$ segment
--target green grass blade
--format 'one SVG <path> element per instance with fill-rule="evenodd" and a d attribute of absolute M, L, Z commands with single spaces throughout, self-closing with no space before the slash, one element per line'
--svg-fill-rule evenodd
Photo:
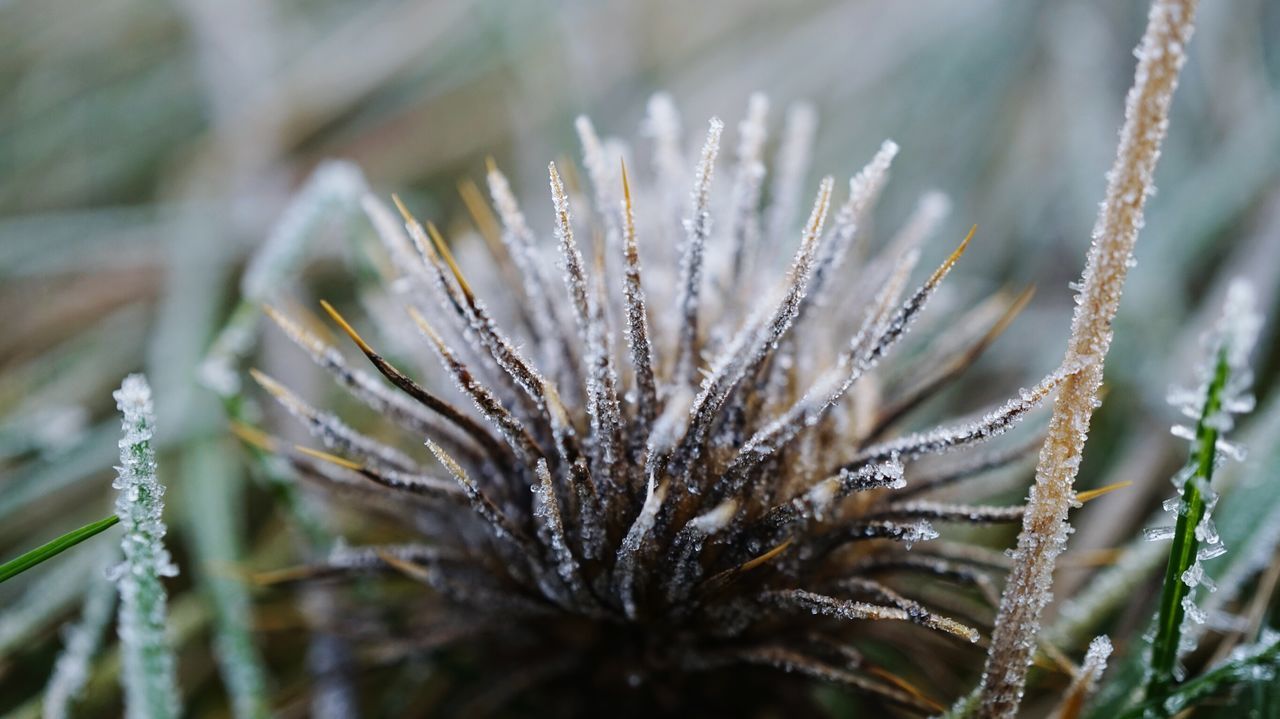
<path fill-rule="evenodd" d="M 67 533 L 51 541 L 0 565 L 0 582 L 3 582 L 98 534 L 119 522 L 119 517 L 114 514 Z"/>
<path fill-rule="evenodd" d="M 1212 420 L 1220 412 L 1223 394 L 1230 372 L 1228 353 L 1225 347 L 1219 351 L 1200 417 L 1197 424 L 1189 462 L 1193 472 L 1183 486 L 1183 496 L 1177 519 L 1160 601 L 1155 636 L 1153 640 L 1146 694 L 1147 699 L 1158 699 L 1166 695 L 1176 680 L 1174 674 L 1177 662 L 1185 611 L 1183 602 L 1191 589 L 1182 577 L 1193 563 L 1200 543 L 1196 536 L 1196 529 L 1206 513 L 1206 499 L 1201 490 L 1208 488 L 1213 476 L 1219 430 Z"/>
<path fill-rule="evenodd" d="M 1193 706 L 1200 701 L 1237 685 L 1252 682 L 1274 682 L 1275 673 L 1280 664 L 1280 641 L 1275 634 L 1264 631 L 1263 639 L 1251 647 L 1237 649 L 1233 656 L 1206 672 L 1175 687 L 1165 695 L 1151 698 L 1123 713 L 1119 719 L 1135 719 L 1148 716 L 1170 716 Z"/>

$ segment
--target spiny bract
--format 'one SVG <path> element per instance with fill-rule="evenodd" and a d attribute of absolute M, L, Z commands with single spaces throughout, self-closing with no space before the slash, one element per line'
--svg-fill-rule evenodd
<path fill-rule="evenodd" d="M 258 371 L 253 376 L 325 445 L 325 453 L 259 437 L 311 480 L 405 522 L 417 542 L 338 549 L 324 563 L 279 575 L 297 580 L 393 571 L 429 586 L 425 595 L 389 594 L 384 606 L 354 603 L 380 622 L 351 622 L 382 662 L 449 648 L 471 666 L 441 707 L 462 713 L 532 700 L 552 714 L 750 713 L 812 701 L 806 677 L 852 686 L 870 700 L 923 712 L 950 700 L 882 670 L 863 650 L 875 646 L 906 654 L 980 642 L 982 601 L 995 602 L 988 566 L 1001 556 L 935 540 L 934 524 L 1017 522 L 1023 508 L 962 505 L 928 499 L 931 491 L 1024 458 L 1034 441 L 929 466 L 920 458 L 969 449 L 1011 429 L 1074 370 L 1066 366 L 979 417 L 916 433 L 894 433 L 900 419 L 958 374 L 1000 333 L 1028 298 L 997 295 L 939 331 L 918 360 L 875 371 L 906 335 L 966 246 L 970 236 L 913 292 L 906 291 L 923 243 L 947 213 L 946 197 L 928 193 L 900 231 L 875 254 L 867 252 L 865 226 L 898 148 L 887 141 L 837 200 L 833 178 L 823 179 L 808 220 L 794 228 L 815 125 L 811 109 L 789 112 L 765 203 L 766 99 L 752 97 L 725 190 L 713 182 L 724 124 L 712 118 L 701 150 L 686 164 L 676 110 L 665 96 L 656 96 L 645 125 L 653 166 L 647 189 L 628 176 L 623 143 L 601 140 L 586 117 L 577 121 L 591 198 L 580 197 L 570 167 L 549 166 L 554 237 L 531 230 L 503 174 L 490 162 L 487 179 L 496 218 L 472 189 L 469 202 L 495 253 L 490 311 L 434 226 L 422 226 L 397 199 L 404 228 L 381 202 L 367 195 L 363 205 L 390 258 L 387 290 L 408 312 L 370 312 L 381 338 L 397 342 L 415 328 L 443 367 L 416 380 L 376 351 L 334 307 L 323 307 L 392 386 L 355 367 L 306 323 L 267 308 L 279 327 L 356 398 L 427 446 L 435 461 L 362 433 Z M 743 665 L 768 668 L 768 680 L 743 682 Z M 784 275 L 782 253 L 795 248 Z"/>

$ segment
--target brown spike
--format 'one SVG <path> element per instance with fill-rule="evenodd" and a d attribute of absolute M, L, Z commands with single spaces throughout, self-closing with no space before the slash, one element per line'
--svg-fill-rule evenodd
<path fill-rule="evenodd" d="M 332 319 L 341 327 L 382 374 L 394 384 L 411 397 L 449 421 L 481 444 L 495 461 L 505 462 L 507 458 L 507 451 L 485 428 L 450 404 L 428 392 L 376 352 L 328 302 L 322 300 L 321 304 Z"/>
<path fill-rule="evenodd" d="M 327 301 L 322 299 L 320 303 L 323 308 L 332 320 L 337 323 L 340 327 L 347 335 L 360 349 L 365 355 L 375 355 L 377 354 L 370 345 L 366 342 L 337 310 Z"/>
<path fill-rule="evenodd" d="M 246 423 L 232 419 L 229 425 L 230 431 L 238 438 L 247 444 L 267 452 L 275 453 L 279 445 L 276 439 L 261 430 Z"/>
<path fill-rule="evenodd" d="M 303 454 L 343 468 L 363 474 L 366 470 L 361 464 L 338 456 L 333 454 L 314 449 L 301 445 L 295 444 L 293 448 Z"/>
<path fill-rule="evenodd" d="M 493 251 L 497 252 L 500 245 L 500 239 L 501 231 L 496 217 L 475 182 L 468 178 L 458 183 L 458 191 L 470 216 L 483 238 Z"/>
<path fill-rule="evenodd" d="M 439 255 L 446 263 L 469 304 L 474 304 L 475 297 L 446 243 L 434 223 L 428 222 L 427 227 L 428 233 Z"/>
<path fill-rule="evenodd" d="M 1083 504 L 1111 492 L 1129 487 L 1134 483 L 1128 480 L 1118 482 L 1102 487 L 1076 493 L 1076 501 Z"/>

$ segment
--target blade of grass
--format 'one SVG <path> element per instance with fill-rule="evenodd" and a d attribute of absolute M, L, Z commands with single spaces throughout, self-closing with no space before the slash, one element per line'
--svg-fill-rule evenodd
<path fill-rule="evenodd" d="M 113 514 L 67 533 L 51 541 L 0 565 L 0 582 L 3 582 L 27 570 L 98 534 L 119 522 L 119 517 Z"/>
<path fill-rule="evenodd" d="M 1183 603 L 1191 588 L 1182 577 L 1194 562 L 1200 542 L 1195 533 L 1206 512 L 1206 499 L 1201 488 L 1207 490 L 1213 477 L 1219 431 L 1213 419 L 1220 411 L 1224 389 L 1231 372 L 1226 347 L 1219 352 L 1196 431 L 1189 464 L 1194 472 L 1185 482 L 1166 570 L 1152 650 L 1146 696 L 1150 699 L 1158 699 L 1164 696 L 1176 680 L 1174 674 L 1178 658 L 1185 608 Z"/>
<path fill-rule="evenodd" d="M 1149 699 L 1120 715 L 1119 719 L 1134 719 L 1151 716 L 1171 716 L 1192 706 L 1201 700 L 1237 685 L 1252 682 L 1272 682 L 1280 665 L 1280 637 L 1264 629 L 1263 636 L 1257 644 L 1237 649 L 1229 658 L 1203 674 L 1180 685 L 1163 697 Z"/>
<path fill-rule="evenodd" d="M 162 578 L 176 576 L 178 570 L 163 542 L 168 529 L 163 518 L 165 488 L 157 479 L 155 450 L 152 444 L 156 421 L 150 386 L 142 374 L 129 375 L 113 395 L 123 418 L 118 476 L 113 485 L 117 490 L 116 509 L 126 529 L 122 542 L 123 562 L 111 571 L 120 593 L 118 632 L 121 641 L 124 670 L 122 680 L 125 696 L 125 715 L 131 719 L 166 719 L 180 715 L 173 646 L 168 635 L 168 597 Z"/>

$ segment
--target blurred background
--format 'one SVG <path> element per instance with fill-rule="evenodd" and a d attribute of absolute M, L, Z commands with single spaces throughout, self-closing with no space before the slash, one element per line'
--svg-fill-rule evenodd
<path fill-rule="evenodd" d="M 129 371 L 146 369 L 158 396 L 162 476 L 171 484 L 171 541 L 181 562 L 192 552 L 226 560 L 221 570 L 193 569 L 173 583 L 185 687 L 199 713 L 222 714 L 207 636 L 208 602 L 186 591 L 206 573 L 215 585 L 248 550 L 272 565 L 265 493 L 225 494 L 244 473 L 218 400 L 195 381 L 197 369 L 240 297 L 239 277 L 247 259 L 273 232 L 292 195 L 321 161 L 336 157 L 357 163 L 376 194 L 401 193 L 419 216 L 458 228 L 468 221 L 457 182 L 482 180 L 486 155 L 506 169 L 536 228 L 549 228 L 546 161 L 580 156 L 572 120 L 585 112 L 602 134 L 638 140 L 648 97 L 659 90 L 674 96 L 691 144 L 713 114 L 727 120 L 729 148 L 752 91 L 769 95 L 772 149 L 788 105 L 808 101 L 819 115 L 810 189 L 823 174 L 852 175 L 888 137 L 903 147 L 875 223 L 896 228 L 925 190 L 947 192 L 954 208 L 932 253 L 938 257 L 977 222 L 978 238 L 956 273 L 952 304 L 996 288 L 1038 287 L 1033 303 L 976 373 L 1026 385 L 1061 357 L 1077 279 L 1111 160 L 1148 4 L 1135 0 L 1023 1 L 752 0 L 504 2 L 497 0 L 100 0 L 0 0 L 0 435 L 0 547 L 7 556 L 107 513 L 118 428 L 109 393 Z M 1196 366 L 1198 335 L 1218 309 L 1227 279 L 1241 274 L 1254 280 L 1264 312 L 1274 317 L 1280 266 L 1280 5 L 1264 0 L 1205 1 L 1173 116 L 1108 367 L 1108 396 L 1080 483 L 1087 488 L 1129 478 L 1138 485 L 1100 510 L 1086 510 L 1076 549 L 1104 549 L 1122 543 L 1169 490 L 1167 479 L 1186 450 L 1168 432 L 1167 388 Z M 92 542 L 0 588 L 0 711 L 30 712 L 60 644 L 58 626 L 75 616 L 97 556 Z M 1255 362 L 1262 406 L 1274 392 L 1278 348 L 1269 322 Z M 343 240 L 316 233 L 315 258 L 345 258 Z M 90 695 L 104 713 L 120 701 L 107 678 Z M 225 505 L 228 525 L 211 529 L 191 517 Z M 290 623 L 267 606 L 256 620 L 264 632 Z M 201 476 L 232 478 L 211 496 L 194 487 Z M 1004 394 L 975 384 L 961 390 L 984 402 Z M 1067 571 L 1065 590 L 1085 580 Z"/>

